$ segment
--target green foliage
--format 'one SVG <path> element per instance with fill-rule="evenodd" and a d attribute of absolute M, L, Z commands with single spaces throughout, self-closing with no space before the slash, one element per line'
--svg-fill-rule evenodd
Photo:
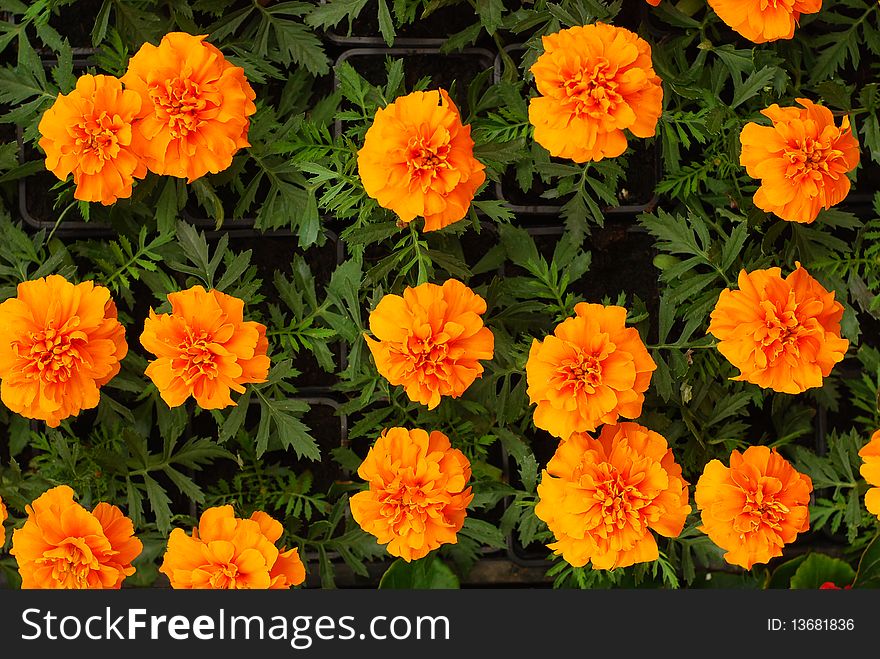
<path fill-rule="evenodd" d="M 51 430 L 0 407 L 0 425 L 9 439 L 0 450 L 0 492 L 18 526 L 30 501 L 54 484 L 70 483 L 85 506 L 114 501 L 132 518 L 146 547 L 131 585 L 153 585 L 169 529 L 191 527 L 205 507 L 230 503 L 241 516 L 263 509 L 282 521 L 286 547 L 297 546 L 322 587 L 335 587 L 343 563 L 359 583 L 371 580 L 368 562 L 388 559 L 387 551 L 353 521 L 347 501 L 363 484 L 356 471 L 383 429 L 398 426 L 441 430 L 471 463 L 473 500 L 457 542 L 409 565 L 396 560 L 385 572 L 381 587 L 457 587 L 480 559 L 515 547 L 545 561 L 547 583 L 575 588 L 656 587 L 816 588 L 825 581 L 871 588 L 878 584 L 877 520 L 865 510 L 859 451 L 880 424 L 880 194 L 876 189 L 880 144 L 880 8 L 867 0 L 825 0 L 820 14 L 802 16 L 794 37 L 756 46 L 736 37 L 704 3 L 664 3 L 653 9 L 641 0 L 326 0 L 322 1 L 102 0 L 92 23 L 81 26 L 71 0 L 8 1 L 0 25 L 0 300 L 12 298 L 19 283 L 55 273 L 109 287 L 127 333 L 128 351 L 119 374 L 101 388 L 100 405 Z M 570 566 L 547 548 L 554 535 L 535 514 L 538 488 L 559 441 L 535 427 L 525 367 L 533 342 L 547 336 L 583 302 L 622 305 L 657 365 L 638 422 L 662 434 L 691 486 L 711 459 L 727 463 L 732 450 L 759 444 L 776 448 L 814 482 L 810 529 L 777 565 L 736 572 L 702 530 L 698 511 L 692 512 L 678 538 L 660 538 L 657 561 L 609 572 Z M 136 182 L 132 197 L 109 206 L 75 200 L 72 176 L 59 182 L 47 171 L 38 128 L 42 113 L 85 72 L 122 76 L 133 53 L 174 30 L 206 35 L 247 77 L 257 97 L 246 140 L 227 170 L 191 181 L 152 174 Z M 654 138 L 628 138 L 624 155 L 583 164 L 555 157 L 535 141 L 528 108 L 537 91 L 531 70 L 549 33 L 599 20 L 624 25 L 647 39 L 665 96 Z M 840 331 L 851 347 L 822 385 L 794 397 L 743 382 L 706 330 L 722 290 L 736 288 L 741 271 L 779 267 L 785 277 L 800 263 L 845 306 Z M 487 177 L 462 222 L 427 233 L 420 218 L 406 224 L 366 193 L 358 171 L 358 153 L 378 111 L 410 91 L 436 88 L 442 81 L 461 110 Z M 171 410 L 144 372 L 151 357 L 137 341 L 147 314 L 170 311 L 167 294 L 199 284 L 243 299 L 246 319 L 265 324 L 271 365 L 267 381 L 247 385 L 226 410 L 202 410 L 192 401 Z M 385 295 L 454 277 L 485 299 L 484 322 L 494 335 L 494 356 L 468 391 L 429 410 L 380 375 L 363 336 L 370 334 L 370 313 Z M 783 221 L 755 206 L 757 183 L 740 163 L 740 133 L 748 122 L 769 123 L 761 111 L 774 103 L 786 106 L 808 97 L 850 118 L 862 154 L 848 198 L 807 225 Z M 417 33 L 443 39 L 425 70 L 414 70 L 408 53 L 395 51 L 377 68 L 362 63 L 336 41 L 366 33 L 390 46 Z M 471 45 L 496 53 L 495 66 L 482 69 L 456 54 Z M 818 535 L 840 547 L 839 556 L 800 550 Z M 0 573 L 11 585 L 18 582 L 13 563 L 5 560 Z M 22 209 L 43 228 L 30 228 Z"/>

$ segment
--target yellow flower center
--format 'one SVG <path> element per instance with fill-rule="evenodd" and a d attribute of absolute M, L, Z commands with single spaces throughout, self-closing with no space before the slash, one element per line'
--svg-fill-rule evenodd
<path fill-rule="evenodd" d="M 439 170 L 452 168 L 448 160 L 451 148 L 449 134 L 444 128 L 439 128 L 432 134 L 427 136 L 419 135 L 410 138 L 406 148 L 406 161 L 409 174 L 412 180 L 420 184 L 425 191 L 439 175 Z"/>
<path fill-rule="evenodd" d="M 100 569 L 98 562 L 88 545 L 80 538 L 68 538 L 64 543 L 57 547 L 44 553 L 42 557 L 36 560 L 37 564 L 51 568 L 52 579 L 66 589 L 83 589 L 88 588 L 88 578 L 93 569 Z"/>
<path fill-rule="evenodd" d="M 735 521 L 735 527 L 742 533 L 754 532 L 764 525 L 778 531 L 790 510 L 787 506 L 777 500 L 772 493 L 765 492 L 764 483 L 760 483 L 754 491 L 746 492 L 746 502 L 741 513 Z"/>
<path fill-rule="evenodd" d="M 799 343 L 802 337 L 811 333 L 802 324 L 796 313 L 798 305 L 794 298 L 794 293 L 790 292 L 786 305 L 781 308 L 769 300 L 762 301 L 761 306 L 764 312 L 764 324 L 757 330 L 756 338 L 769 363 L 773 363 L 785 354 L 799 355 Z"/>
<path fill-rule="evenodd" d="M 109 116 L 105 110 L 96 115 L 84 116 L 80 122 L 69 129 L 74 141 L 77 153 L 82 157 L 92 156 L 100 161 L 111 160 L 118 156 L 120 148 L 117 132 L 121 127 L 121 123 L 114 121 L 113 117 Z"/>
<path fill-rule="evenodd" d="M 574 104 L 576 113 L 580 115 L 599 116 L 611 113 L 624 99 L 618 91 L 619 85 L 616 80 L 617 68 L 612 68 L 607 59 L 600 58 L 574 72 L 563 84 L 563 90 L 569 101 Z"/>
<path fill-rule="evenodd" d="M 436 336 L 430 334 L 430 325 L 426 325 L 421 330 L 409 336 L 406 345 L 408 353 L 407 358 L 414 370 L 420 371 L 427 375 L 438 375 L 445 374 L 447 370 L 445 362 L 448 358 L 449 348 L 448 344 L 449 336 L 442 332 Z"/>
<path fill-rule="evenodd" d="M 640 511 L 650 502 L 650 498 L 637 487 L 644 481 L 644 474 L 639 474 L 628 478 L 610 463 L 584 465 L 582 462 L 576 469 L 573 475 L 575 482 L 589 493 L 594 512 L 598 517 L 598 525 L 592 530 L 607 538 L 628 527 L 638 530 L 642 528 L 642 516 Z"/>
<path fill-rule="evenodd" d="M 188 327 L 185 335 L 178 347 L 178 354 L 172 362 L 172 368 L 177 373 L 181 373 L 186 382 L 191 382 L 203 376 L 213 379 L 218 376 L 219 368 L 215 361 L 216 355 L 212 348 L 213 338 L 208 332 L 201 330 L 195 332 Z"/>
<path fill-rule="evenodd" d="M 237 565 L 234 563 L 226 563 L 212 566 L 213 570 L 209 580 L 212 589 L 226 589 L 235 588 L 236 582 L 239 572 Z"/>
<path fill-rule="evenodd" d="M 79 323 L 79 319 L 75 317 L 66 322 L 61 328 L 55 328 L 53 320 L 45 330 L 28 333 L 27 339 L 15 341 L 12 344 L 19 358 L 26 362 L 21 371 L 28 379 L 39 379 L 48 383 L 63 383 L 69 380 L 83 361 L 82 351 L 87 343 L 87 335 L 75 329 Z"/>
<path fill-rule="evenodd" d="M 430 508 L 440 506 L 439 502 L 431 500 L 422 488 L 422 484 L 415 476 L 412 469 L 389 485 L 381 495 L 382 505 L 380 513 L 395 532 L 404 534 L 411 530 L 420 533 L 425 530 Z"/>
<path fill-rule="evenodd" d="M 575 357 L 562 361 L 558 371 L 558 380 L 556 388 L 571 387 L 575 392 L 582 391 L 588 394 L 594 393 L 603 383 L 603 362 L 616 347 L 606 340 L 593 349 L 587 350 L 578 349 Z"/>
<path fill-rule="evenodd" d="M 786 172 L 786 177 L 799 179 L 806 177 L 818 180 L 823 175 L 837 174 L 831 171 L 831 165 L 837 160 L 843 158 L 844 154 L 839 149 L 835 149 L 829 141 L 818 140 L 811 137 L 807 137 L 794 141 L 784 153 L 789 162 Z"/>
<path fill-rule="evenodd" d="M 157 116 L 168 125 L 172 138 L 184 138 L 199 128 L 203 124 L 202 114 L 212 106 L 204 96 L 198 84 L 187 78 L 173 78 L 157 84 L 150 88 L 149 93 L 154 105 Z"/>

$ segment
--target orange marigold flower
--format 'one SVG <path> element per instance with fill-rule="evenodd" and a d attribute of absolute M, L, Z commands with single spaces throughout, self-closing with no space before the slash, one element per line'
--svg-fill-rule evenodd
<path fill-rule="evenodd" d="M 79 200 L 107 205 L 114 203 L 117 199 L 131 197 L 134 178 L 144 178 L 147 169 L 136 153 L 131 125 L 142 107 L 138 93 L 123 89 L 120 79 L 110 76 L 85 74 L 78 79 L 74 90 L 67 95 L 59 94 L 55 102 L 43 115 L 38 126 L 41 137 L 39 144 L 46 154 L 46 167 L 63 181 L 72 173 L 75 185 L 74 197 Z"/>
<path fill-rule="evenodd" d="M 433 409 L 439 404 L 442 396 L 459 397 L 484 372 L 479 360 L 492 359 L 494 350 L 494 335 L 483 324 L 481 316 L 487 309 L 484 299 L 458 280 L 448 280 L 442 285 L 426 283 L 413 288 L 407 287 L 402 296 L 386 294 L 369 317 L 370 329 L 376 339 L 365 336 L 378 370 L 391 384 L 404 386 L 408 397 Z"/>
<path fill-rule="evenodd" d="M 26 507 L 27 519 L 23 527 L 13 532 L 11 554 L 16 558 L 24 589 L 118 589 L 125 578 L 136 572 L 131 563 L 142 551 L 142 542 L 135 536 L 132 522 L 117 507 L 101 502 L 90 512 L 73 500 L 74 492 L 70 487 L 62 485 L 49 490 Z"/>
<path fill-rule="evenodd" d="M 781 555 L 783 546 L 794 541 L 798 533 L 806 532 L 809 527 L 809 501 L 813 483 L 808 476 L 797 471 L 776 450 L 763 446 L 751 446 L 742 453 L 734 449 L 730 458 L 730 468 L 715 459 L 707 464 L 696 485 L 695 500 L 701 514 L 702 524 L 701 528 L 717 546 L 727 551 L 723 558 L 729 563 L 747 569 Z"/>
<path fill-rule="evenodd" d="M 369 489 L 355 494 L 350 500 L 351 514 L 364 531 L 375 536 L 379 544 L 387 544 L 388 553 L 408 561 L 420 559 L 443 544 L 455 544 L 466 515 L 466 509 L 473 497 L 467 483 L 471 476 L 470 463 L 462 452 L 451 447 L 448 437 L 440 432 L 396 427 L 385 430 L 377 440 L 358 470 L 358 475 L 369 483 Z"/>
<path fill-rule="evenodd" d="M 560 444 L 542 475 L 535 514 L 546 523 L 556 539 L 549 547 L 573 566 L 581 567 L 590 561 L 594 569 L 612 569 L 655 560 L 659 557 L 657 544 L 651 530 L 667 537 L 678 537 L 691 510 L 686 482 L 664 437 L 636 423 L 626 422 L 617 425 L 605 425 L 597 439 L 585 433 L 575 433 Z"/>
<path fill-rule="evenodd" d="M 529 401 L 537 404 L 534 414 L 535 425 L 564 440 L 575 432 L 593 431 L 602 424 L 617 422 L 619 417 L 637 418 L 641 413 L 644 396 L 656 365 L 645 347 L 637 330 L 625 327 L 627 312 L 623 307 L 581 303 L 575 306 L 575 316 L 567 319 L 556 327 L 553 334 L 542 341 L 533 340 L 526 366 Z"/>
<path fill-rule="evenodd" d="M 802 223 L 813 223 L 821 209 L 828 209 L 844 200 L 850 189 L 850 181 L 846 174 L 857 166 L 859 161 L 859 145 L 850 125 L 848 116 L 843 117 L 840 127 L 836 126 L 831 111 L 806 99 L 796 99 L 805 109 L 774 104 L 761 112 L 773 122 L 771 127 L 749 122 L 739 134 L 742 147 L 740 162 L 751 176 L 761 180 L 761 184 L 754 196 L 756 206 L 785 220 Z"/>
<path fill-rule="evenodd" d="M 0 500 L 0 547 L 4 546 L 5 540 L 5 529 L 3 525 L 8 516 L 7 509 L 1 497 Z"/>
<path fill-rule="evenodd" d="M 9 409 L 28 418 L 44 420 L 50 427 L 57 427 L 63 419 L 76 415 L 82 410 L 96 407 L 99 402 L 99 388 L 111 380 L 120 370 L 120 362 L 128 351 L 124 329 L 117 319 L 117 311 L 108 289 L 88 281 L 74 285 L 58 274 L 18 284 L 17 297 L 8 299 L 0 305 L 0 334 L 6 339 L 0 342 L 0 397 Z"/>
<path fill-rule="evenodd" d="M 159 572 L 166 574 L 173 589 L 287 589 L 304 581 L 305 570 L 296 550 L 278 549 L 275 545 L 283 530 L 280 523 L 264 512 L 255 512 L 249 520 L 235 517 L 232 506 L 226 505 L 205 510 L 191 536 L 179 528 L 172 530 Z"/>
<path fill-rule="evenodd" d="M 873 487 L 869 488 L 865 495 L 865 506 L 870 513 L 880 518 L 880 430 L 877 430 L 867 444 L 858 452 L 863 461 L 860 471 L 861 476 Z"/>
<path fill-rule="evenodd" d="M 405 224 L 420 216 L 425 218 L 424 231 L 431 231 L 440 229 L 464 218 L 476 192 L 485 180 L 484 165 L 474 158 L 470 126 L 463 125 L 458 109 L 444 89 L 426 91 L 417 91 L 397 99 L 385 108 L 377 109 L 373 124 L 366 132 L 364 144 L 358 153 L 358 171 L 366 193 L 377 200 L 379 205 L 396 213 Z"/>
<path fill-rule="evenodd" d="M 304 582 L 306 576 L 305 567 L 299 555 L 297 548 L 287 549 L 283 546 L 279 551 L 277 559 L 270 567 L 270 582 L 269 589 L 286 589 Z M 282 525 L 269 515 L 261 511 L 255 511 L 249 519 L 258 523 L 263 534 L 270 543 L 276 543 L 280 538 L 283 532 Z"/>
<path fill-rule="evenodd" d="M 249 116 L 256 112 L 255 95 L 241 68 L 230 64 L 216 47 L 204 41 L 205 35 L 195 36 L 180 32 L 172 32 L 163 37 L 158 47 L 146 42 L 130 60 L 128 70 L 122 79 L 127 88 L 139 94 L 142 100 L 142 111 L 134 129 L 138 136 L 137 147 L 148 168 L 155 173 L 185 178 L 190 182 L 207 174 L 223 171 L 231 165 L 233 155 L 241 148 L 248 146 Z"/>
<path fill-rule="evenodd" d="M 179 406 L 191 395 L 203 409 L 220 409 L 234 404 L 229 392 L 244 393 L 244 384 L 265 382 L 271 362 L 266 355 L 268 348 L 265 325 L 243 319 L 244 304 L 242 300 L 213 289 L 208 291 L 198 285 L 189 289 L 167 295 L 173 309 L 170 314 L 157 314 L 151 309 L 140 339 L 143 347 L 158 358 L 150 362 L 145 372 L 152 380 L 169 407 Z"/>
<path fill-rule="evenodd" d="M 652 68 L 651 49 L 648 43 L 629 30 L 602 23 L 574 27 L 542 37 L 544 52 L 531 68 L 540 95 L 530 100 L 529 119 L 534 128 L 534 139 L 553 155 L 578 162 L 595 161 L 623 154 L 627 146 L 626 129 L 639 138 L 653 137 L 662 109 L 663 92 L 660 79 Z"/>
<path fill-rule="evenodd" d="M 753 43 L 763 43 L 780 39 L 789 39 L 793 37 L 795 28 L 802 14 L 812 14 L 820 11 L 823 0 L 775 0 L 771 2 L 764 0 L 709 0 L 709 4 L 724 23 Z"/>
<path fill-rule="evenodd" d="M 822 379 L 829 375 L 834 365 L 842 360 L 850 342 L 840 337 L 840 321 L 845 308 L 835 300 L 835 294 L 826 290 L 798 264 L 796 270 L 783 280 L 780 267 L 739 273 L 739 290 L 723 290 L 712 313 L 708 331 L 719 340 L 717 348 L 741 373 L 733 379 L 749 382 L 778 392 L 796 394 L 822 385 Z"/>

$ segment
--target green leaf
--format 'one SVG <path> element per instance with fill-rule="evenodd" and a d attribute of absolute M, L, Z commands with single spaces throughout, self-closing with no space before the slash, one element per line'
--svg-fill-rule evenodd
<path fill-rule="evenodd" d="M 389 9 L 385 0 L 378 0 L 378 19 L 380 31 L 387 45 L 390 46 L 393 44 L 396 34 Z"/>
<path fill-rule="evenodd" d="M 345 18 L 352 20 L 358 16 L 369 0 L 328 0 L 323 4 L 318 4 L 306 18 L 305 21 L 308 25 L 321 28 L 334 27 Z"/>
<path fill-rule="evenodd" d="M 800 564 L 791 578 L 790 587 L 794 589 L 817 589 L 826 582 L 831 582 L 840 587 L 852 584 L 855 577 L 855 572 L 850 565 L 839 559 L 817 553 L 810 553 L 804 561 Z"/>
<path fill-rule="evenodd" d="M 776 67 L 765 66 L 750 75 L 742 84 L 736 86 L 730 107 L 735 108 L 742 104 L 742 103 L 758 94 L 764 87 L 769 85 L 775 76 L 777 71 Z"/>
<path fill-rule="evenodd" d="M 166 534 L 170 532 L 171 528 L 171 512 L 170 505 L 171 501 L 159 483 L 146 473 L 143 477 L 148 498 L 155 517 L 157 528 L 161 533 Z"/>
<path fill-rule="evenodd" d="M 770 589 L 791 589 L 791 580 L 797 570 L 807 557 L 807 555 L 803 554 L 781 564 L 769 575 L 765 588 Z"/>
<path fill-rule="evenodd" d="M 397 559 L 384 573 L 379 584 L 379 589 L 458 589 L 460 585 L 459 580 L 449 567 L 433 556 L 430 555 L 422 559 L 406 563 L 403 559 Z"/>
<path fill-rule="evenodd" d="M 483 26 L 489 34 L 494 34 L 498 28 L 502 25 L 503 20 L 502 16 L 504 9 L 503 0 L 477 0 L 476 5 L 476 9 Z"/>
<path fill-rule="evenodd" d="M 856 576 L 853 582 L 853 588 L 880 588 L 880 535 L 877 535 L 869 544 L 861 556 Z"/>
<path fill-rule="evenodd" d="M 506 547 L 506 540 L 504 536 L 498 528 L 488 522 L 470 516 L 466 518 L 460 534 L 474 540 L 480 544 L 495 549 Z"/>

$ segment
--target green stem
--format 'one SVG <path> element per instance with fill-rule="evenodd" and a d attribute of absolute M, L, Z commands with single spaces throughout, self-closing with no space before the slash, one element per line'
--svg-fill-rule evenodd
<path fill-rule="evenodd" d="M 52 229 L 47 237 L 45 242 L 48 244 L 50 242 L 64 217 L 73 207 L 77 205 L 78 201 L 73 201 L 64 209 L 58 217 Z"/>

